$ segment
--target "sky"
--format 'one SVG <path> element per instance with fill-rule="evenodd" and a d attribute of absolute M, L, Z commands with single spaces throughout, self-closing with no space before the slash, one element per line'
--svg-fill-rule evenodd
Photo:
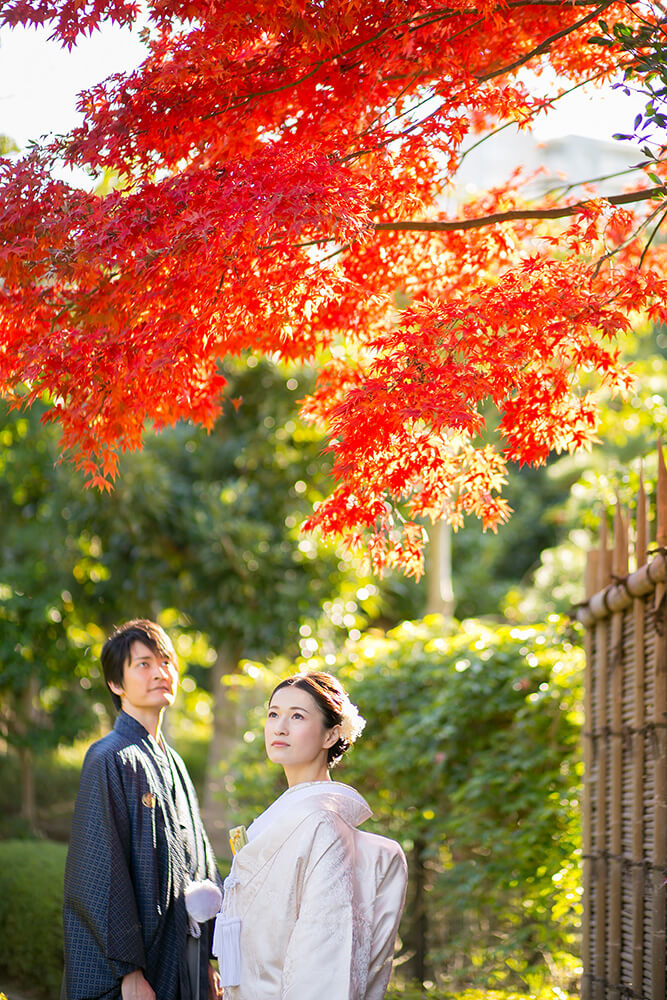
<path fill-rule="evenodd" d="M 0 133 L 10 136 L 21 146 L 45 133 L 68 131 L 81 121 L 76 109 L 76 98 L 79 91 L 100 81 L 113 72 L 132 68 L 140 62 L 146 52 L 136 35 L 129 30 L 111 26 L 84 39 L 70 52 L 48 40 L 48 30 L 0 28 Z"/>
<path fill-rule="evenodd" d="M 0 29 L 0 133 L 11 137 L 21 147 L 47 133 L 66 133 L 81 120 L 76 110 L 76 97 L 80 91 L 100 81 L 113 72 L 131 69 L 141 61 L 146 52 L 134 31 L 106 25 L 102 30 L 80 40 L 71 52 L 48 40 L 48 30 L 23 29 Z M 607 89 L 606 94 L 594 89 L 587 93 L 581 91 L 560 101 L 556 110 L 540 121 L 533 132 L 539 141 L 570 134 L 576 134 L 607 140 L 617 131 L 630 131 L 635 113 L 641 109 L 641 102 L 623 97 L 620 92 Z"/>

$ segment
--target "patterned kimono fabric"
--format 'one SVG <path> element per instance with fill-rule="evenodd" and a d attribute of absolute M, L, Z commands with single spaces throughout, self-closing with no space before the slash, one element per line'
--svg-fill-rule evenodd
<path fill-rule="evenodd" d="M 355 828 L 372 814 L 365 800 L 351 787 L 334 781 L 303 783 L 290 788 L 247 829 L 248 842 L 235 854 L 231 872 L 225 883 L 224 906 L 217 920 L 213 950 L 219 958 L 225 1000 L 383 1000 L 390 975 L 395 939 L 405 897 L 407 867 L 402 850 L 396 842 Z"/>
<path fill-rule="evenodd" d="M 208 965 L 212 925 L 203 925 L 199 945 L 199 988 L 193 995 L 186 960 L 187 916 L 183 892 L 190 881 L 208 878 L 219 883 L 214 856 L 200 820 L 196 794 L 181 758 L 168 746 L 161 747 L 138 721 L 121 711 L 112 732 L 90 747 L 84 762 L 74 815 L 65 875 L 63 915 L 66 963 L 60 1000 L 116 1000 L 121 996 L 121 977 L 140 968 L 160 1000 L 208 1000 Z"/>

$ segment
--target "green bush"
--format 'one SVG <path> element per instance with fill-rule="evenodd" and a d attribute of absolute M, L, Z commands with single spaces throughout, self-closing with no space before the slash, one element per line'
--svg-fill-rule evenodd
<path fill-rule="evenodd" d="M 63 942 L 61 913 L 66 846 L 46 841 L 11 840 L 0 842 L 0 938 L 2 945 L 0 956 L 0 974 L 32 991 L 38 990 L 49 1000 L 59 995 L 62 975 L 63 959 Z"/>
<path fill-rule="evenodd" d="M 423 989 L 413 984 L 391 984 L 386 995 L 386 1000 L 576 1000 L 575 995 L 567 993 L 558 988 L 547 987 L 531 994 L 490 990 L 479 990 L 475 989 L 457 993 L 443 992 L 437 989 Z"/>
<path fill-rule="evenodd" d="M 68 842 L 83 758 L 88 746 L 109 727 L 105 727 L 102 731 L 89 739 L 56 750 L 35 755 L 33 767 L 37 808 L 37 830 L 46 838 L 60 842 Z M 35 834 L 21 816 L 20 764 L 17 754 L 11 751 L 0 755 L 0 841 L 10 839 L 34 838 Z M 175 717 L 175 732 L 170 741 L 184 759 L 201 801 L 204 787 L 208 748 L 208 731 L 202 726 L 195 728 L 190 725 L 185 736 L 178 723 L 183 713 Z"/>
<path fill-rule="evenodd" d="M 269 694 L 277 669 L 291 674 L 296 667 L 327 667 L 341 677 L 368 723 L 362 737 L 333 777 L 361 789 L 375 814 L 367 826 L 402 842 L 410 868 L 407 903 L 400 933 L 400 979 L 436 984 L 430 992 L 396 984 L 392 998 L 443 1000 L 469 989 L 514 991 L 514 996 L 557 997 L 575 989 L 581 970 L 577 951 L 580 914 L 580 822 L 579 815 L 582 653 L 557 619 L 544 626 L 489 625 L 480 621 L 446 622 L 434 616 L 419 622 L 407 622 L 387 633 L 372 632 L 347 645 L 341 655 L 291 664 L 246 664 L 245 679 Z M 226 804 L 236 823 L 248 823 L 285 785 L 279 769 L 266 765 L 261 729 L 264 703 L 253 715 L 225 775 Z"/>
<path fill-rule="evenodd" d="M 64 841 L 68 839 L 72 813 L 78 785 L 81 763 L 80 759 L 63 759 L 62 754 L 51 752 L 36 756 L 34 763 L 35 792 L 37 804 L 37 825 L 40 833 L 52 840 Z M 21 805 L 20 770 L 18 758 L 13 752 L 0 755 L 0 840 L 35 837 L 20 815 Z"/>

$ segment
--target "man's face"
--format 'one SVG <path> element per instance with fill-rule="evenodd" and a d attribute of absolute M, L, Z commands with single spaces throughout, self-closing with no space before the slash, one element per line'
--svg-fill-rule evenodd
<path fill-rule="evenodd" d="M 175 699 L 178 685 L 178 671 L 173 651 L 166 655 L 156 654 L 141 641 L 135 640 L 131 645 L 129 658 L 124 667 L 122 687 L 112 682 L 109 685 L 112 691 L 121 698 L 123 708 L 128 707 L 142 711 L 157 711 L 173 704 Z"/>

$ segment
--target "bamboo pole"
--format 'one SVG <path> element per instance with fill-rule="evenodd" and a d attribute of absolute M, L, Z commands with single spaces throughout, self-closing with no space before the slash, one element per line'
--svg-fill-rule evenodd
<path fill-rule="evenodd" d="M 643 815 L 645 754 L 644 749 L 645 700 L 644 685 L 645 663 L 645 601 L 643 597 L 635 597 L 633 601 L 633 626 L 634 662 L 632 737 L 632 772 L 633 778 L 631 831 L 632 883 L 632 978 L 631 987 L 636 994 L 643 995 L 644 902 L 644 872 L 642 863 L 644 848 L 644 819 Z M 646 563 L 648 542 L 647 499 L 645 494 L 642 469 L 637 501 L 635 552 L 635 562 L 638 569 Z"/>
<path fill-rule="evenodd" d="M 656 590 L 655 620 L 656 624 L 656 651 L 654 669 L 654 692 L 653 720 L 655 727 L 655 748 L 654 771 L 655 781 L 653 871 L 652 961 L 652 1000 L 665 1000 L 665 867 L 667 863 L 667 744 L 667 645 L 665 603 L 665 587 L 662 583 Z M 661 441 L 658 447 L 657 542 L 661 549 L 667 545 L 667 470 L 665 466 Z"/>
<path fill-rule="evenodd" d="M 608 726 L 610 749 L 609 757 L 610 775 L 610 797 L 607 818 L 607 839 L 610 853 L 608 906 L 609 910 L 607 979 L 609 984 L 609 997 L 614 1000 L 620 996 L 621 974 L 621 957 L 622 839 L 622 818 L 623 814 L 622 787 L 623 746 L 622 742 L 623 654 L 623 628 L 624 610 L 613 613 L 611 620 L 611 656 L 608 664 L 610 695 Z M 613 573 L 616 578 L 625 578 L 628 570 L 627 528 L 620 503 L 617 497 L 614 521 L 613 552 L 612 559 Z"/>
<path fill-rule="evenodd" d="M 607 824 L 606 779 L 607 769 L 606 748 L 602 743 L 603 734 L 607 731 L 607 688 L 609 667 L 607 658 L 609 617 L 596 621 L 594 672 L 593 682 L 596 698 L 595 733 L 595 754 L 597 759 L 596 802 L 596 828 L 594 834 L 595 872 L 594 870 L 595 914 L 594 965 L 595 987 L 593 993 L 595 1000 L 604 1000 L 607 965 L 607 930 L 606 909 L 608 871 L 605 860 L 607 847 Z M 611 568 L 611 553 L 607 546 L 606 512 L 601 519 L 598 588 L 603 589 L 609 584 Z"/>
<path fill-rule="evenodd" d="M 591 897 L 593 883 L 592 834 L 593 779 L 594 745 L 592 734 L 595 723 L 593 715 L 592 700 L 594 644 L 594 631 L 590 628 L 586 628 L 584 637 L 585 657 L 584 696 L 584 728 L 583 751 L 584 777 L 582 793 L 582 851 L 583 855 L 582 874 L 583 896 L 582 933 L 582 963 L 583 967 L 582 990 L 582 1000 L 592 1000 L 593 996 L 592 986 L 593 962 L 591 927 L 593 916 Z M 595 591 L 599 575 L 599 551 L 592 550 L 587 553 L 585 584 L 585 595 L 588 601 Z"/>
<path fill-rule="evenodd" d="M 610 584 L 596 593 L 584 604 L 577 608 L 575 617 L 586 627 L 593 626 L 596 620 L 605 618 L 611 613 L 630 606 L 634 598 L 646 595 L 656 591 L 665 581 L 667 574 L 666 562 L 662 554 L 660 554 L 630 575 L 622 582 Z"/>
<path fill-rule="evenodd" d="M 662 446 L 662 442 L 659 438 L 658 443 L 658 465 L 657 488 L 657 525 L 656 534 L 657 544 L 661 547 L 667 546 L 667 470 L 665 464 Z"/>

